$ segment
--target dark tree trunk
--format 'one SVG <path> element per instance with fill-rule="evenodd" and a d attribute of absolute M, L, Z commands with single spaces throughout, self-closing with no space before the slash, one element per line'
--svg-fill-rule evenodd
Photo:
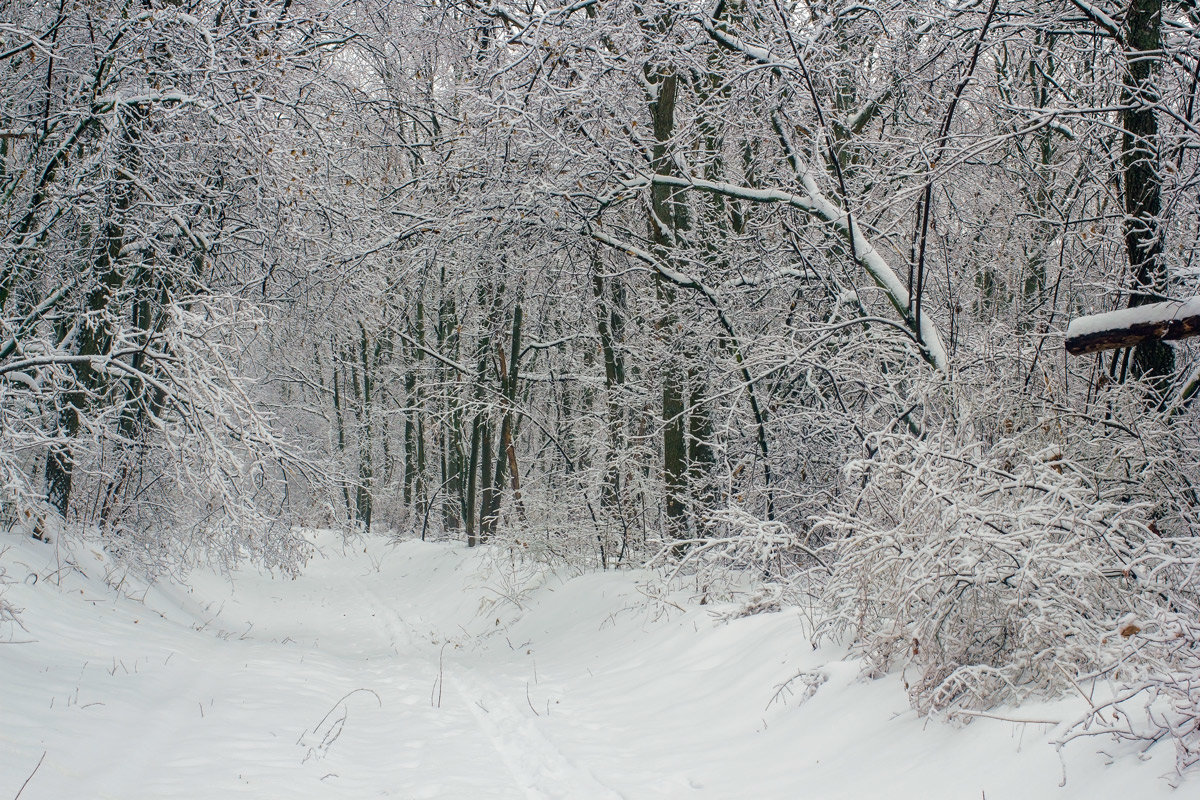
<path fill-rule="evenodd" d="M 687 514 L 687 467 L 686 417 L 684 401 L 685 368 L 674 354 L 668 352 L 663 365 L 661 412 L 663 464 L 667 534 L 673 538 L 688 537 Z M 650 103 L 654 132 L 652 168 L 656 174 L 674 174 L 677 170 L 670 156 L 670 145 L 674 132 L 678 79 L 673 69 L 649 67 L 648 79 L 656 91 Z M 688 228 L 687 206 L 676 188 L 656 184 L 651 189 L 650 237 L 655 255 L 664 261 L 669 261 L 672 248 L 677 245 L 677 235 Z M 677 299 L 675 287 L 660 275 L 657 280 L 657 296 L 663 315 L 657 325 L 667 347 L 676 334 L 677 318 L 675 308 Z"/>
<path fill-rule="evenodd" d="M 1156 108 L 1159 98 L 1156 83 L 1157 64 L 1161 56 L 1161 0 L 1131 0 L 1127 15 L 1127 71 L 1124 84 L 1122 155 L 1125 209 L 1125 241 L 1132 277 L 1129 306 L 1134 307 L 1163 300 L 1167 292 L 1168 274 L 1163 260 L 1160 222 L 1161 204 L 1161 185 Z M 1132 363 L 1134 377 L 1147 377 L 1161 394 L 1165 393 L 1168 380 L 1175 370 L 1174 351 L 1160 339 L 1147 339 L 1134 348 Z"/>

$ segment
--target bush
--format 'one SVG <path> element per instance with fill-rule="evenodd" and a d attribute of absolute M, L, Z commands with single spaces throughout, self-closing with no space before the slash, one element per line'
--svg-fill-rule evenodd
<path fill-rule="evenodd" d="M 1078 674 L 1093 672 L 1121 657 L 1121 627 L 1144 612 L 1154 588 L 1139 564 L 1163 548 L 1152 529 L 1149 503 L 1113 497 L 1091 477 L 1092 471 L 1066 456 L 1062 448 L 1015 437 L 1001 438 L 993 444 L 964 443 L 949 429 L 922 439 L 884 434 L 873 440 L 874 456 L 850 463 L 847 474 L 863 488 L 856 500 L 820 519 L 817 527 L 829 535 L 833 571 L 823 591 L 831 613 L 826 631 L 850 631 L 874 673 L 903 664 L 913 704 L 923 711 L 987 706 L 1035 691 L 1059 690 Z"/>

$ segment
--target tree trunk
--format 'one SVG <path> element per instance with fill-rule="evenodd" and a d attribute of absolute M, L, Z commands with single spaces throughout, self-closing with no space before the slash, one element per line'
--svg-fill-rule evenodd
<path fill-rule="evenodd" d="M 125 281 L 125 275 L 121 265 L 121 254 L 125 241 L 125 220 L 132 200 L 133 188 L 128 180 L 121 179 L 116 184 L 113 206 L 103 227 L 94 260 L 90 268 L 97 282 L 89 292 L 86 301 L 86 318 L 79 327 L 76 337 L 75 354 L 81 356 L 103 356 L 110 352 L 113 338 L 112 311 L 110 307 Z M 77 435 L 82 425 L 82 419 L 93 397 L 102 392 L 107 377 L 86 361 L 72 365 L 73 385 L 69 391 L 64 392 L 59 410 L 59 437 L 66 440 L 53 445 L 47 455 L 45 474 L 48 500 L 61 516 L 67 516 L 73 484 L 74 459 L 71 442 Z M 133 139 L 140 115 L 134 111 L 132 119 L 125 121 L 120 152 L 129 160 L 137 162 Z"/>
<path fill-rule="evenodd" d="M 687 512 L 687 471 L 686 416 L 684 402 L 685 368 L 673 352 L 664 353 L 661 399 L 663 470 L 665 493 L 666 530 L 669 537 L 678 539 L 688 537 Z M 649 109 L 653 121 L 654 141 L 652 152 L 652 168 L 656 174 L 674 175 L 677 171 L 670 153 L 670 146 L 674 133 L 678 78 L 673 68 L 647 66 L 647 79 L 656 91 L 650 100 Z M 682 191 L 673 187 L 656 184 L 651 186 L 649 229 L 654 254 L 664 261 L 669 261 L 672 248 L 676 246 L 678 234 L 687 229 L 689 223 L 685 201 L 678 196 Z M 676 334 L 678 320 L 675 308 L 677 299 L 675 287 L 660 275 L 657 279 L 656 294 L 662 313 L 657 326 L 668 351 Z"/>
<path fill-rule="evenodd" d="M 620 397 L 625 381 L 625 368 L 623 355 L 619 349 L 624 323 L 624 298 L 620 283 L 614 280 L 610 289 L 602 272 L 603 265 L 598 254 L 592 253 L 592 282 L 593 296 L 596 302 L 597 325 L 605 371 L 605 406 L 608 435 L 607 448 L 604 458 L 604 472 L 600 500 L 604 518 L 617 520 L 620 527 L 620 550 L 617 561 L 623 558 L 629 547 L 629 526 L 623 506 L 619 459 L 626 446 L 625 420 Z M 603 540 L 601 546 L 602 567 L 608 567 Z"/>
<path fill-rule="evenodd" d="M 1122 122 L 1122 160 L 1125 208 L 1125 241 L 1132 277 L 1129 306 L 1135 307 L 1165 299 L 1169 275 L 1163 260 L 1160 222 L 1161 188 L 1156 107 L 1159 101 L 1156 78 L 1158 62 L 1161 57 L 1161 0 L 1131 0 L 1127 16 L 1127 70 L 1124 84 Z M 1151 338 L 1137 345 L 1132 354 L 1133 376 L 1148 378 L 1161 396 L 1166 393 L 1168 379 L 1175 370 L 1174 351 L 1161 340 Z"/>

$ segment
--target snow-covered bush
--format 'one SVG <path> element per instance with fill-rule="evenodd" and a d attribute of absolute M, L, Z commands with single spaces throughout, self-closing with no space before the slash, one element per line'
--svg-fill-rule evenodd
<path fill-rule="evenodd" d="M 921 439 L 893 434 L 876 436 L 873 456 L 849 464 L 849 476 L 863 486 L 859 497 L 817 523 L 828 536 L 833 572 L 824 591 L 832 613 L 829 629 L 851 631 L 872 671 L 903 665 L 914 705 L 922 711 L 984 706 L 1035 690 L 1050 690 L 1119 658 L 1123 640 L 1119 632 L 1144 610 L 1155 587 L 1139 569 L 1146 559 L 1161 551 L 1146 502 L 1110 496 L 1091 476 L 1093 472 L 1067 457 L 1060 446 L 1030 447 L 1031 440 L 1007 436 L 987 445 L 945 429 Z"/>
<path fill-rule="evenodd" d="M 4 598 L 4 590 L 11 581 L 8 577 L 6 569 L 0 564 L 0 643 L 11 637 L 12 629 L 19 624 L 18 617 L 18 610 Z"/>
<path fill-rule="evenodd" d="M 1186 613 L 1171 612 L 1160 608 L 1148 615 L 1126 623 L 1118 633 L 1124 646 L 1108 664 L 1083 677 L 1085 683 L 1102 682 L 1107 685 L 1109 697 L 1102 702 L 1095 702 L 1069 728 L 1059 742 L 1060 746 L 1077 739 L 1090 736 L 1110 736 L 1123 740 L 1153 744 L 1162 740 L 1172 741 L 1176 749 L 1176 763 L 1180 771 L 1200 763 L 1200 623 L 1194 606 Z"/>
<path fill-rule="evenodd" d="M 207 559 L 226 567 L 244 558 L 292 574 L 304 563 L 310 546 L 290 525 L 289 489 L 320 480 L 299 446 L 284 441 L 241 363 L 263 321 L 255 305 L 210 294 L 164 309 L 155 349 L 144 349 L 147 362 L 128 384 L 109 374 L 125 375 L 117 360 L 96 360 L 107 370 L 94 393 L 107 392 L 103 399 L 80 405 L 78 430 L 71 436 L 61 426 L 61 398 L 79 390 L 78 376 L 52 358 L 26 367 L 37 380 L 11 380 L 15 368 L 0 381 L 0 484 L 5 498 L 0 504 L 0 527 L 18 526 L 40 538 L 91 535 L 115 558 L 149 576 Z M 45 499 L 46 454 L 56 448 L 70 453 L 71 505 L 65 520 Z M 137 341 L 117 339 L 114 349 L 140 351 Z M 155 395 L 143 403 L 136 391 L 148 385 Z"/>
<path fill-rule="evenodd" d="M 252 348 L 263 318 L 255 306 L 229 297 L 197 298 L 172 313 L 173 325 L 165 329 L 175 359 L 163 382 L 175 395 L 154 420 L 151 431 L 138 441 L 102 440 L 93 455 L 96 472 L 120 477 L 94 483 L 97 501 L 108 506 L 104 532 L 120 557 L 152 571 L 158 561 L 176 562 L 205 557 L 227 567 L 244 558 L 293 575 L 307 558 L 309 544 L 289 523 L 289 487 L 317 479 L 317 470 L 306 462 L 300 446 L 284 441 L 240 362 Z"/>
<path fill-rule="evenodd" d="M 810 532 L 807 528 L 789 525 L 781 521 L 761 519 L 739 504 L 732 504 L 726 507 L 711 509 L 705 515 L 701 535 L 691 539 L 667 543 L 648 562 L 661 566 L 664 582 L 668 584 L 686 575 L 702 602 L 739 602 L 735 617 L 780 610 L 784 605 L 808 605 L 811 601 L 805 580 L 796 580 L 814 563 L 821 564 L 820 558 L 810 545 Z"/>
<path fill-rule="evenodd" d="M 1200 438 L 1194 413 L 1174 414 L 1162 451 L 1170 456 L 1165 469 L 1143 476 L 1143 483 L 1155 496 L 1154 538 L 1137 552 L 1131 569 L 1145 586 L 1143 611 L 1124 625 L 1113 640 L 1122 649 L 1082 680 L 1107 684 L 1107 700 L 1093 704 L 1061 740 L 1065 743 L 1083 736 L 1108 735 L 1149 744 L 1161 741 L 1174 742 L 1179 771 L 1200 764 L 1200 516 L 1196 514 L 1197 444 Z"/>

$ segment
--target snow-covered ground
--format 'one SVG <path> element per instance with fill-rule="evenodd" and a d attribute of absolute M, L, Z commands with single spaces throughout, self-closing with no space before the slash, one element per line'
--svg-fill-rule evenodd
<path fill-rule="evenodd" d="M 963 728 L 927 721 L 909 709 L 899 674 L 868 682 L 844 651 L 810 646 L 807 621 L 797 610 L 732 618 L 733 608 L 691 603 L 688 593 L 652 601 L 638 587 L 648 576 L 622 572 L 567 577 L 512 563 L 501 552 L 444 544 L 343 538 L 314 533 L 320 553 L 297 581 L 243 570 L 231 580 L 197 571 L 186 588 L 161 583 L 147 590 L 126 578 L 120 595 L 106 583 L 106 559 L 83 548 L 72 555 L 10 533 L 0 538 L 6 601 L 20 609 L 25 630 L 5 624 L 0 643 L 0 798 L 355 798 L 985 798 L 1175 798 L 1196 796 L 1196 776 L 1178 783 L 1168 743 L 1142 754 L 1098 740 L 1076 741 L 1060 760 L 1053 746 L 1055 724 L 981 719 Z M 1067 699 L 995 713 L 1025 720 L 1062 720 L 1078 713 L 1078 701 Z"/>

